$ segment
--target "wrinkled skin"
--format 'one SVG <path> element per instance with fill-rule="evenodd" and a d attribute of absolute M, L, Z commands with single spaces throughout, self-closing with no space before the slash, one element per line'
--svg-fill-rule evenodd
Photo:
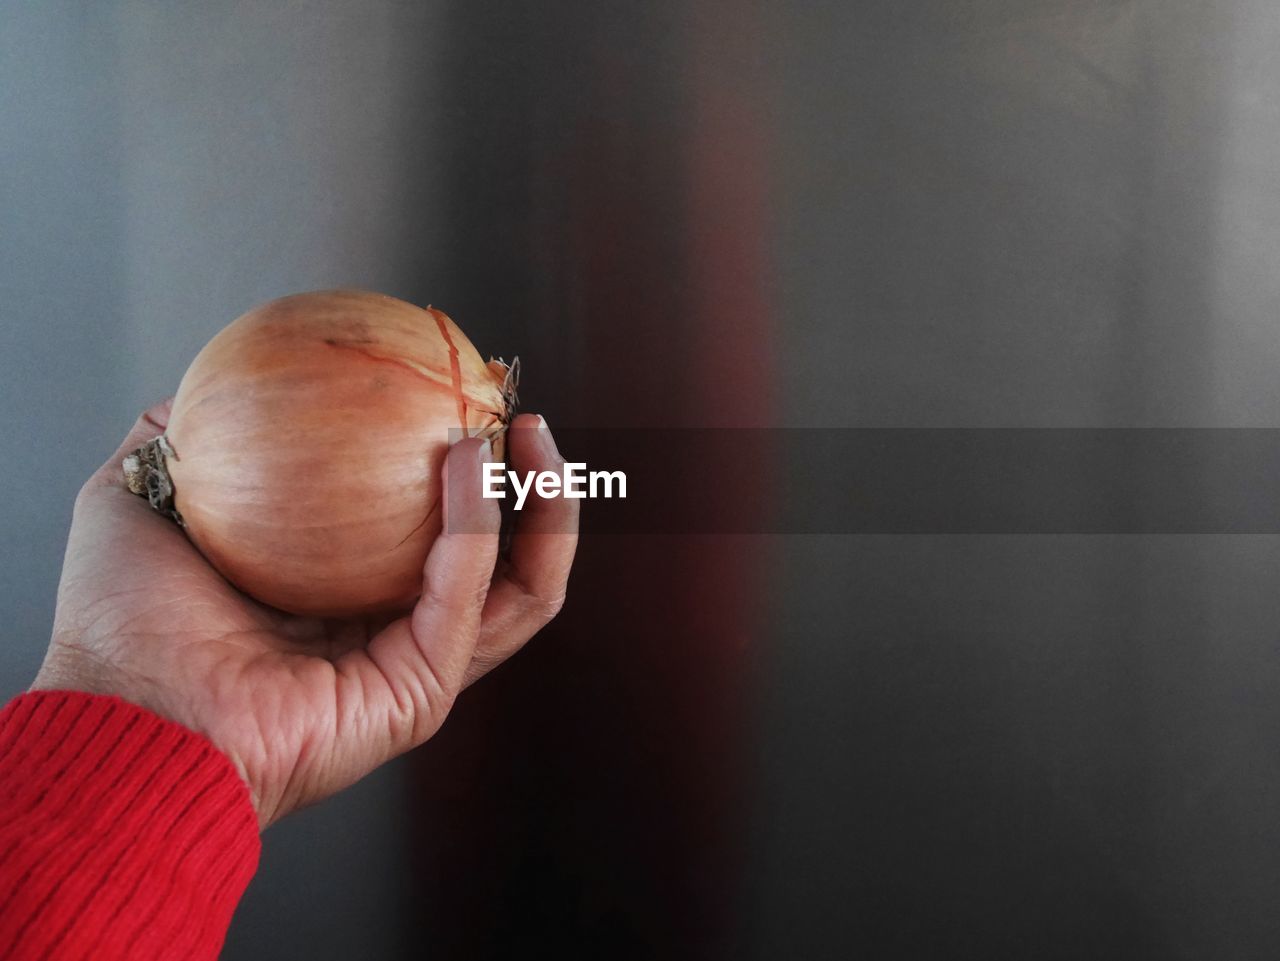
<path fill-rule="evenodd" d="M 171 401 L 144 413 L 114 456 L 85 483 L 77 499 L 60 583 L 51 645 L 33 688 L 114 694 L 203 734 L 228 756 L 244 779 L 263 827 L 350 784 L 385 761 L 423 743 L 440 728 L 461 690 L 515 652 L 560 609 L 576 544 L 577 501 L 529 498 L 506 559 L 498 554 L 499 502 L 480 497 L 481 464 L 490 457 L 487 444 L 475 439 L 458 442 L 450 451 L 446 479 L 465 482 L 447 496 L 446 532 L 434 543 L 424 567 L 422 599 L 404 616 L 339 620 L 295 617 L 261 605 L 235 589 L 211 568 L 176 525 L 156 513 L 123 486 L 121 462 L 127 453 L 164 431 Z M 522 414 L 510 435 L 509 456 L 517 470 L 559 470 L 563 462 L 543 421 Z"/>

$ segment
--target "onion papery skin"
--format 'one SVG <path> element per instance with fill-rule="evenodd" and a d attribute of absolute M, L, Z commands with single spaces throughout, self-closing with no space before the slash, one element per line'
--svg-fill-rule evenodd
<path fill-rule="evenodd" d="M 484 361 L 459 328 L 444 313 L 367 291 L 335 290 L 289 296 L 254 308 L 215 336 L 196 357 L 180 383 L 165 436 L 172 451 L 166 459 L 175 508 L 192 542 L 228 581 L 257 600 L 294 614 L 339 617 L 407 609 L 421 592 L 423 566 L 428 549 L 442 529 L 442 465 L 451 442 L 465 435 L 500 439 L 509 419 L 504 364 Z"/>

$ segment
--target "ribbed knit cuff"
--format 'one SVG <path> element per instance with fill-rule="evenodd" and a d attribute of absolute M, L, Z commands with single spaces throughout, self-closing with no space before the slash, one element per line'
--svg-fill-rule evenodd
<path fill-rule="evenodd" d="M 257 820 L 246 787 L 229 760 L 202 736 L 118 698 L 71 692 L 32 692 L 14 699 L 0 713 L 0 957 L 8 961 L 94 959 L 213 959 L 218 954 L 234 909 L 257 866 L 260 848 Z"/>

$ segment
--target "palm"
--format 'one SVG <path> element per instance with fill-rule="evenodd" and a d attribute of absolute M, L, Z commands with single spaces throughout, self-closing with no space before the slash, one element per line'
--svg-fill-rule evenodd
<path fill-rule="evenodd" d="M 36 686 L 68 686 L 121 695 L 205 735 L 231 758 L 249 785 L 263 825 L 351 783 L 388 758 L 430 737 L 443 721 L 459 689 L 519 647 L 556 609 L 573 549 L 571 502 L 543 502 L 541 524 L 536 512 L 512 554 L 519 576 L 495 578 L 487 592 L 473 589 L 478 578 L 488 581 L 496 561 L 496 506 L 472 501 L 463 504 L 486 513 L 476 534 L 442 536 L 428 561 L 424 600 L 404 615 L 339 620 L 292 616 L 260 604 L 233 588 L 209 565 L 181 531 L 123 488 L 111 462 L 81 491 L 66 556 L 51 649 Z M 530 461 L 546 460 L 529 441 L 514 441 Z M 145 425 L 131 435 L 122 452 L 149 434 Z M 161 431 L 164 421 L 153 419 L 149 437 Z"/>

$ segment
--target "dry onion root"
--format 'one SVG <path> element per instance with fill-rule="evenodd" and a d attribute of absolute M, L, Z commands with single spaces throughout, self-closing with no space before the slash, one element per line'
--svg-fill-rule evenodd
<path fill-rule="evenodd" d="M 340 616 L 404 609 L 419 595 L 425 554 L 441 530 L 443 461 L 451 440 L 461 435 L 489 438 L 498 450 L 514 411 L 518 362 L 485 361 L 446 314 L 368 291 L 336 290 L 290 296 L 256 307 L 216 335 L 197 356 L 182 379 L 165 434 L 125 458 L 128 488 L 182 525 L 197 548 L 231 583 L 262 602 L 296 614 Z"/>

